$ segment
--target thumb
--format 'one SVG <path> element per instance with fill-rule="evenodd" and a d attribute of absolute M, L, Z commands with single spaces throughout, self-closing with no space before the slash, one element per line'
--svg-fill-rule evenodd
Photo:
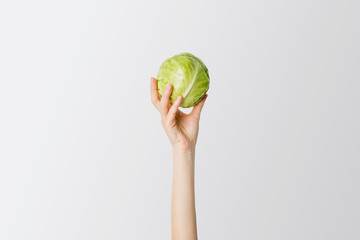
<path fill-rule="evenodd" d="M 201 112 L 206 100 L 208 96 L 207 93 L 200 102 L 194 106 L 190 114 L 190 115 L 196 117 L 194 118 L 200 119 Z"/>

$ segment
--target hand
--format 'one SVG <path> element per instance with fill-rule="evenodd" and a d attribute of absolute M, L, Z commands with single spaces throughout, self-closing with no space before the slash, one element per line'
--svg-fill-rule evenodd
<path fill-rule="evenodd" d="M 173 104 L 169 100 L 169 99 L 173 89 L 171 84 L 168 85 L 164 92 L 162 98 L 159 94 L 157 88 L 157 82 L 155 78 L 151 78 L 151 99 L 153 104 L 161 114 L 161 119 L 162 125 L 165 130 L 174 150 L 194 150 L 196 144 L 199 128 L 199 123 L 201 111 L 207 97 L 207 93 L 204 97 L 198 104 L 194 106 L 190 114 L 186 114 L 178 109 L 182 101 L 182 97 L 180 95 Z"/>

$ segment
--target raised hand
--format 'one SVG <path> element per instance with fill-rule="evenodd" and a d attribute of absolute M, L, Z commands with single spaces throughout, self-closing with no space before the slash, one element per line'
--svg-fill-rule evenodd
<path fill-rule="evenodd" d="M 182 97 L 180 95 L 173 104 L 169 100 L 171 94 L 173 90 L 171 84 L 168 85 L 161 97 L 157 89 L 157 82 L 155 78 L 151 78 L 151 99 L 153 104 L 161 114 L 161 119 L 162 125 L 165 130 L 168 137 L 174 149 L 179 150 L 194 150 L 196 144 L 199 128 L 199 123 L 201 111 L 207 98 L 207 93 L 204 97 L 198 104 L 193 107 L 191 113 L 187 114 L 183 112 L 178 109 L 182 101 Z"/>

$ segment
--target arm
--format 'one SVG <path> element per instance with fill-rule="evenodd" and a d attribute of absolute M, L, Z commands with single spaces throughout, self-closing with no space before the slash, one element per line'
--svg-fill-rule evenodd
<path fill-rule="evenodd" d="M 189 152 L 173 150 L 173 178 L 172 193 L 171 214 L 172 238 L 175 240 L 180 239 L 184 239 L 188 240 L 192 239 L 197 240 L 196 216 L 195 207 L 194 182 L 194 162 L 195 158 L 193 150 L 187 151 Z"/>
<path fill-rule="evenodd" d="M 195 201 L 194 188 L 194 175 L 195 149 L 199 127 L 200 114 L 205 102 L 207 95 L 195 106 L 190 114 L 185 114 L 178 109 L 181 103 L 182 99 L 180 95 L 172 105 L 169 100 L 172 90 L 172 86 L 168 85 L 161 99 L 158 93 L 156 79 L 151 78 L 151 95 L 154 106 L 158 109 L 161 114 L 162 124 L 171 143 L 173 152 L 173 176 L 171 214 L 172 240 L 197 240 Z"/>

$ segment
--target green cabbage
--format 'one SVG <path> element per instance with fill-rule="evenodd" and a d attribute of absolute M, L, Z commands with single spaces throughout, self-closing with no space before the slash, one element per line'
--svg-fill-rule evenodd
<path fill-rule="evenodd" d="M 209 75 L 208 70 L 204 63 L 200 59 L 193 55 L 189 53 L 182 53 L 175 56 L 164 61 L 160 68 L 157 76 L 158 90 L 162 96 L 166 86 L 170 83 L 173 87 L 173 91 L 170 98 L 171 102 L 175 101 L 180 94 L 183 99 L 180 107 L 187 108 L 192 107 L 202 100 L 209 88 Z"/>

